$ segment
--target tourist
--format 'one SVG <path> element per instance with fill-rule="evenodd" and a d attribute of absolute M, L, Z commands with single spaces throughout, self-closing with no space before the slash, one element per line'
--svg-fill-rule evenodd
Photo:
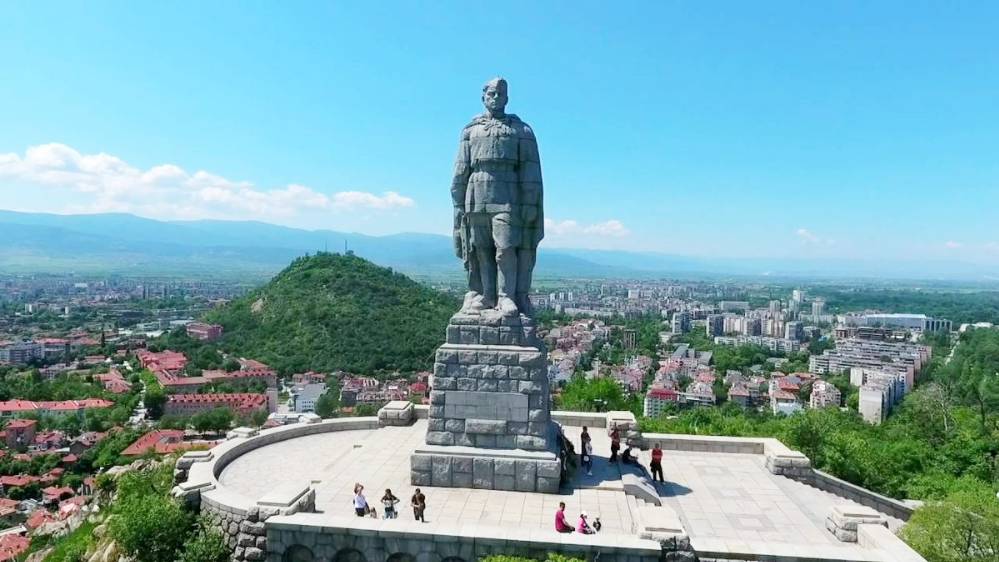
<path fill-rule="evenodd" d="M 587 476 L 592 476 L 592 467 L 593 463 L 592 450 L 592 446 L 589 441 L 586 441 L 583 446 L 582 462 L 582 466 L 587 472 Z"/>
<path fill-rule="evenodd" d="M 582 511 L 580 515 L 579 521 L 576 529 L 578 533 L 585 534 L 594 534 L 595 532 L 588 522 L 587 519 L 588 515 L 586 511 Z"/>
<path fill-rule="evenodd" d="M 354 488 L 354 495 L 353 504 L 357 516 L 362 517 L 368 514 L 369 510 L 368 504 L 363 492 L 363 486 L 357 483 Z"/>
<path fill-rule="evenodd" d="M 413 509 L 415 519 L 425 523 L 424 515 L 426 507 L 426 500 L 424 495 L 418 487 L 411 498 L 411 505 Z"/>
<path fill-rule="evenodd" d="M 627 464 L 639 464 L 632 451 L 633 447 L 629 444 L 622 454 L 621 459 L 622 463 Z"/>
<path fill-rule="evenodd" d="M 618 458 L 618 452 L 620 448 L 620 437 L 618 429 L 614 428 L 611 433 L 611 445 L 610 449 L 611 453 L 609 460 L 611 462 L 616 462 Z"/>
<path fill-rule="evenodd" d="M 566 506 L 564 502 L 559 502 L 559 508 L 556 513 L 555 518 L 555 530 L 560 533 L 573 533 L 573 528 L 567 523 L 564 511 Z"/>
<path fill-rule="evenodd" d="M 602 524 L 599 517 L 595 517 L 594 521 L 592 526 L 593 526 L 594 531 L 599 532 L 600 532 L 601 528 L 602 528 Z"/>
<path fill-rule="evenodd" d="M 587 427 L 583 425 L 580 438 L 581 440 L 581 444 L 580 451 L 585 451 L 587 445 L 591 440 L 591 436 L 589 435 Z"/>
<path fill-rule="evenodd" d="M 395 506 L 400 502 L 399 498 L 393 495 L 390 489 L 386 489 L 385 494 L 381 499 L 384 509 L 383 511 L 385 519 L 393 519 L 397 518 L 397 514 Z"/>
<path fill-rule="evenodd" d="M 653 481 L 657 481 L 657 473 L 659 482 L 664 482 L 664 479 L 662 467 L 662 459 L 663 453 L 659 443 L 656 443 L 651 453 L 651 461 L 650 465 Z"/>

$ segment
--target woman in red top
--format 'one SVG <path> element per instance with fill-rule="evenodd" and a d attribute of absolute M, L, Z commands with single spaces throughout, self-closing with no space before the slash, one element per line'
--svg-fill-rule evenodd
<path fill-rule="evenodd" d="M 659 443 L 656 443 L 651 453 L 651 459 L 650 467 L 652 475 L 654 481 L 657 480 L 657 473 L 658 475 L 658 481 L 664 482 L 663 472 L 661 464 L 663 453 Z"/>

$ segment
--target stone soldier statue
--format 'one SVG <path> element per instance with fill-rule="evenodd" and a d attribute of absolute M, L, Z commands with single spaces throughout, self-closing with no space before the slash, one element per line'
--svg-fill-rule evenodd
<path fill-rule="evenodd" d="M 529 296 L 537 247 L 543 236 L 542 178 L 537 142 L 532 129 L 515 115 L 504 113 L 507 102 L 507 81 L 496 77 L 483 86 L 482 100 L 486 111 L 472 120 L 462 131 L 451 190 L 454 204 L 454 236 L 457 256 L 463 261 L 469 277 L 469 290 L 465 297 L 462 312 L 471 313 L 494 308 L 509 316 L 519 313 L 530 314 Z"/>

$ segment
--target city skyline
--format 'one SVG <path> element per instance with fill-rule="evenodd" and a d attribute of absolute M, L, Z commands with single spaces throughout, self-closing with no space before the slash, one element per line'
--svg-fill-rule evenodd
<path fill-rule="evenodd" d="M 448 191 L 456 130 L 480 110 L 481 83 L 499 73 L 510 81 L 510 111 L 521 115 L 538 130 L 546 186 L 547 246 L 634 250 L 709 257 L 738 257 L 950 260 L 999 265 L 999 235 L 990 218 L 999 201 L 994 147 L 999 145 L 999 112 L 989 98 L 998 84 L 995 42 L 987 24 L 999 14 L 993 6 L 915 7 L 897 3 L 814 7 L 790 4 L 743 8 L 646 4 L 631 11 L 609 11 L 591 3 L 567 14 L 556 7 L 514 3 L 504 15 L 472 6 L 300 7 L 294 11 L 221 4 L 180 9 L 154 6 L 63 6 L 63 18 L 50 19 L 36 6 L 4 7 L 0 47 L 10 56 L 9 86 L 0 93 L 0 209 L 60 213 L 125 212 L 165 220 L 208 218 L 263 221 L 289 226 L 380 234 L 407 232 L 445 233 L 451 211 Z M 484 23 L 509 31 L 518 41 L 495 50 Z"/>

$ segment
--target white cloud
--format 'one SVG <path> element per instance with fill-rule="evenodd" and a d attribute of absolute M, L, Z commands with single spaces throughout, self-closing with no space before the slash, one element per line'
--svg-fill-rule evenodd
<path fill-rule="evenodd" d="M 836 243 L 834 239 L 820 237 L 808 229 L 802 227 L 795 230 L 795 235 L 806 245 L 817 245 L 832 246 Z"/>
<path fill-rule="evenodd" d="M 944 243 L 944 247 L 950 249 L 958 249 L 964 246 L 963 245 L 963 244 L 959 242 L 953 241 L 948 241 Z"/>
<path fill-rule="evenodd" d="M 808 242 L 817 242 L 819 238 L 812 233 L 812 232 L 807 229 L 803 228 L 799 228 L 796 232 L 797 236 Z"/>
<path fill-rule="evenodd" d="M 0 178 L 22 186 L 62 190 L 83 194 L 85 203 L 38 210 L 62 212 L 128 212 L 163 219 L 221 218 L 287 220 L 309 212 L 359 210 L 386 211 L 416 206 L 414 200 L 391 190 L 380 195 L 359 191 L 344 191 L 328 195 L 306 186 L 295 184 L 269 189 L 259 188 L 249 182 L 232 180 L 206 171 L 188 172 L 175 164 L 162 164 L 143 170 L 130 165 L 120 158 L 104 153 L 86 155 L 65 144 L 51 143 L 27 148 L 23 156 L 15 153 L 0 154 Z M 54 205 L 61 204 L 57 195 L 51 199 Z"/>
<path fill-rule="evenodd" d="M 415 201 L 408 197 L 402 196 L 396 192 L 390 191 L 385 193 L 380 197 L 368 192 L 348 191 L 336 193 L 333 198 L 333 205 L 339 207 L 351 209 L 359 207 L 377 209 L 387 209 L 399 207 L 411 207 L 415 206 Z"/>
<path fill-rule="evenodd" d="M 627 229 L 621 221 L 614 219 L 588 225 L 581 225 L 577 221 L 569 219 L 560 221 L 556 221 L 551 219 L 545 219 L 545 229 L 546 233 L 559 237 L 568 237 L 584 235 L 603 237 L 622 238 L 630 235 L 630 230 Z"/>

